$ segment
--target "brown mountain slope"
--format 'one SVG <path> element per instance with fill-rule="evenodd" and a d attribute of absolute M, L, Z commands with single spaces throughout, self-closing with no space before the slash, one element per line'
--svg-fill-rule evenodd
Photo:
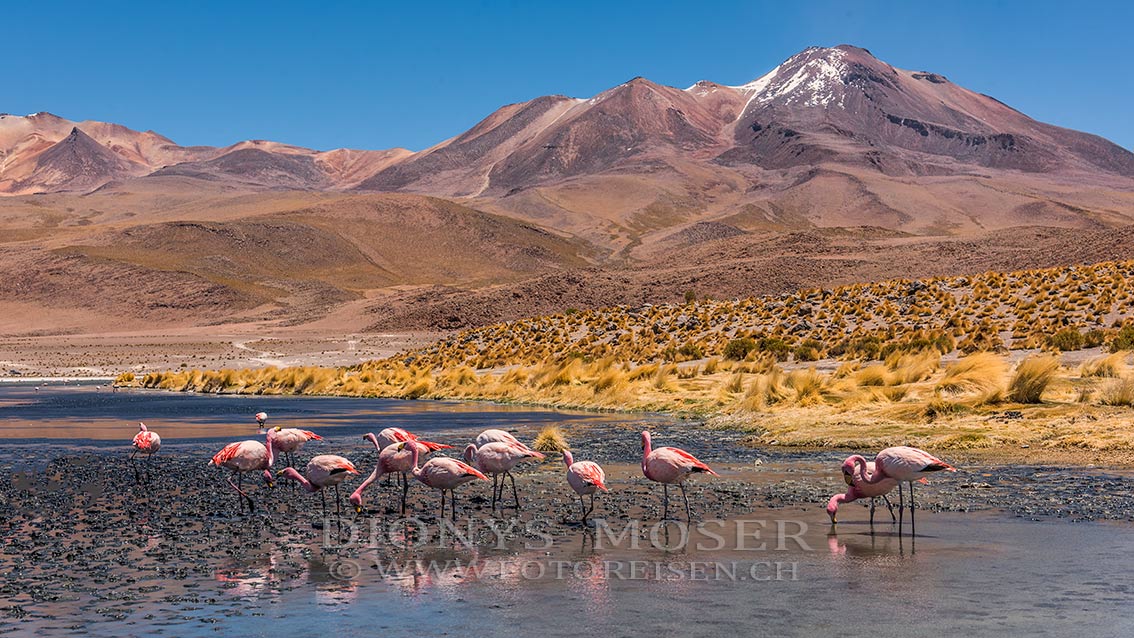
<path fill-rule="evenodd" d="M 355 186 L 362 180 L 410 155 L 407 150 L 363 151 L 343 149 L 322 152 L 295 146 L 260 140 L 249 140 L 222 148 L 202 146 L 183 147 L 151 131 L 139 132 L 120 125 L 95 121 L 73 122 L 48 113 L 37 113 L 26 116 L 0 114 L 0 195 L 64 192 L 88 192 L 111 182 L 150 174 L 186 176 L 223 184 L 228 188 L 257 189 L 339 190 Z M 44 158 L 49 150 L 62 144 L 64 148 L 75 147 L 75 130 L 85 136 L 78 159 L 60 160 L 60 149 Z"/>
<path fill-rule="evenodd" d="M 52 318 L 37 328 L 0 324 L 0 330 L 100 330 L 252 321 L 280 325 L 309 322 L 381 290 L 439 282 L 466 288 L 489 282 L 514 281 L 561 269 L 584 266 L 582 245 L 513 219 L 486 214 L 448 201 L 412 195 L 222 194 L 203 197 L 200 208 L 175 203 L 172 215 L 183 219 L 139 224 L 118 215 L 97 215 L 68 206 L 74 213 L 59 215 L 9 203 L 0 210 L 0 267 L 13 275 L 0 283 L 0 309 L 47 308 Z M 91 198 L 113 200 L 122 195 L 98 193 Z M 217 217 L 216 221 L 184 219 L 205 216 Z M 76 204 L 86 198 L 72 198 L 59 202 Z"/>

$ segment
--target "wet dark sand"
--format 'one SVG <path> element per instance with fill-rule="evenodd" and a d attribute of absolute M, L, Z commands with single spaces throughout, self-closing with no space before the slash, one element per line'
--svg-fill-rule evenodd
<path fill-rule="evenodd" d="M 237 515 L 237 498 L 207 461 L 226 439 L 255 438 L 255 429 L 238 422 L 219 425 L 247 432 L 239 437 L 179 438 L 172 413 L 161 432 L 167 441 L 143 484 L 135 484 L 124 440 L 25 440 L 0 447 L 0 471 L 11 479 L 0 484 L 0 632 L 22 635 L 309 635 L 333 631 L 374 635 L 488 634 L 500 622 L 515 635 L 567 635 L 583 629 L 612 637 L 657 632 L 710 635 L 740 630 L 796 636 L 866 629 L 879 636 L 965 631 L 970 634 L 1129 635 L 1134 597 L 1134 555 L 1130 479 L 1124 472 L 1062 468 L 971 466 L 919 488 L 918 539 L 898 535 L 881 509 L 872 536 L 861 504 L 845 505 L 833 530 L 821 506 L 842 484 L 837 463 L 846 455 L 742 448 L 737 434 L 709 431 L 666 418 L 477 409 L 485 406 L 394 403 L 387 415 L 348 400 L 323 418 L 325 442 L 311 444 L 300 454 L 341 453 L 369 473 L 376 455 L 359 433 L 412 418 L 432 438 L 458 446 L 489 424 L 515 429 L 529 440 L 542 422 L 560 422 L 579 458 L 605 464 L 612 493 L 599 495 L 595 515 L 615 532 L 636 521 L 640 529 L 619 544 L 578 524 L 578 502 L 564 483 L 562 463 L 550 461 L 518 472 L 523 510 L 491 514 L 486 483 L 460 488 L 457 527 L 469 537 L 439 540 L 438 496 L 415 482 L 410 491 L 411 522 L 399 521 L 394 489 L 371 488 L 361 517 L 347 506 L 339 523 L 321 519 L 319 495 L 245 480 L 259 508 L 253 515 Z M 652 528 L 661 514 L 661 490 L 639 476 L 637 431 L 646 425 L 654 431 L 656 445 L 678 444 L 715 466 L 721 478 L 695 477 L 688 486 L 695 521 L 725 521 L 712 528 L 728 541 L 664 552 L 651 544 L 651 535 L 679 539 L 680 527 Z M 40 408 L 28 411 L 28 422 L 53 421 L 61 428 L 96 431 L 74 407 Z M 737 546 L 737 523 L 763 531 L 770 547 L 754 551 L 751 536 Z M 775 552 L 777 522 L 803 535 Z M 670 514 L 683 513 L 674 489 Z M 361 476 L 343 486 L 344 501 Z"/>

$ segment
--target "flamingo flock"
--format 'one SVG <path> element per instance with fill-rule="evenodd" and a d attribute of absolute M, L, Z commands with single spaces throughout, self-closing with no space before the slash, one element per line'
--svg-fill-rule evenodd
<path fill-rule="evenodd" d="M 451 517 L 456 515 L 456 488 L 474 481 L 493 479 L 491 509 L 504 508 L 505 481 L 511 481 L 514 510 L 522 508 L 513 469 L 525 461 L 543 461 L 546 457 L 502 429 L 485 430 L 463 449 L 463 461 L 445 456 L 425 457 L 454 446 L 423 440 L 402 428 L 386 428 L 376 435 L 370 432 L 362 437 L 375 447 L 378 457 L 373 471 L 348 497 L 357 514 L 363 513 L 364 492 L 381 477 L 396 475 L 401 489 L 400 508 L 405 516 L 410 477 L 441 494 L 440 516 L 445 517 L 446 492 L 449 496 Z M 322 454 L 311 457 L 301 474 L 295 467 L 294 457 L 308 441 L 322 441 L 323 437 L 311 431 L 278 426 L 265 430 L 267 414 L 261 411 L 254 416 L 265 441 L 250 439 L 227 444 L 212 457 L 208 465 L 231 470 L 226 482 L 238 495 L 239 511 L 255 512 L 255 503 L 243 485 L 244 474 L 257 471 L 268 488 L 274 487 L 275 477 L 286 478 L 311 493 L 321 493 L 323 516 L 327 516 L 326 491 L 334 491 L 336 515 L 341 517 L 339 485 L 360 472 L 350 460 L 338 455 Z M 870 498 L 870 524 L 873 531 L 876 499 L 882 498 L 901 534 L 904 524 L 905 499 L 902 483 L 909 484 L 910 532 L 916 536 L 914 482 L 927 482 L 927 477 L 942 471 L 956 471 L 955 467 L 918 448 L 899 446 L 882 449 L 871 462 L 859 454 L 848 457 L 840 467 L 847 491 L 831 496 L 825 508 L 833 525 L 838 523 L 837 515 L 840 505 L 862 499 Z M 669 485 L 675 485 L 681 490 L 687 522 L 693 519 L 685 483 L 694 474 L 720 475 L 684 449 L 668 446 L 654 447 L 650 431 L 641 431 L 641 473 L 647 480 L 662 484 L 662 521 L 669 520 Z M 595 493 L 609 491 L 603 467 L 592 461 L 575 461 L 570 449 L 562 452 L 567 484 L 580 500 L 580 522 L 585 525 L 595 506 Z M 139 453 L 147 457 L 147 469 L 161 446 L 161 437 L 142 423 L 132 441 L 130 460 L 137 481 L 141 481 L 135 459 Z M 896 519 L 888 495 L 896 486 L 899 491 L 899 512 Z M 273 475 L 277 453 L 286 461 L 286 467 Z"/>

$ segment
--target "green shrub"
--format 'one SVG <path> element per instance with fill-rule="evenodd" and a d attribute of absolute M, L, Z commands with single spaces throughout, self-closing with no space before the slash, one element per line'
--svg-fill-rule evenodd
<path fill-rule="evenodd" d="M 798 361 L 815 361 L 820 360 L 823 344 L 817 340 L 813 339 L 806 339 L 793 350 L 793 356 Z"/>
<path fill-rule="evenodd" d="M 723 356 L 727 359 L 741 361 L 745 359 L 757 346 L 755 340 L 747 337 L 736 339 L 728 342 L 723 350 Z"/>
<path fill-rule="evenodd" d="M 1047 341 L 1049 346 L 1060 351 L 1071 351 L 1083 349 L 1085 341 L 1083 336 L 1077 329 L 1071 328 L 1065 328 L 1049 336 Z"/>
<path fill-rule="evenodd" d="M 678 353 L 690 360 L 703 358 L 704 354 L 703 349 L 697 344 L 691 342 L 687 342 L 678 349 Z"/>
<path fill-rule="evenodd" d="M 762 352 L 771 354 L 779 361 L 786 361 L 791 351 L 790 346 L 782 339 L 774 337 L 764 337 L 757 342 L 756 349 Z"/>
<path fill-rule="evenodd" d="M 1110 352 L 1116 352 L 1130 350 L 1134 350 L 1134 324 L 1128 323 L 1121 328 L 1109 344 L 1109 348 Z"/>

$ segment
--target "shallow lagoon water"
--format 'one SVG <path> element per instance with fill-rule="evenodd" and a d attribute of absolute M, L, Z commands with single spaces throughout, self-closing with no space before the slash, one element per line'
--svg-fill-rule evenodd
<path fill-rule="evenodd" d="M 351 635 L 598 635 L 602 636 L 764 634 L 805 636 L 865 632 L 881 637 L 963 632 L 968 635 L 1127 636 L 1134 632 L 1134 527 L 1123 523 L 1034 522 L 995 512 L 918 512 L 918 539 L 896 535 L 882 509 L 872 535 L 862 508 L 848 507 L 833 530 L 820 506 L 806 503 L 769 506 L 766 498 L 728 510 L 715 530 L 727 540 L 663 551 L 650 542 L 658 511 L 640 506 L 657 498 L 637 477 L 633 463 L 611 464 L 613 501 L 621 491 L 633 504 L 601 511 L 612 531 L 639 520 L 638 549 L 563 521 L 575 512 L 553 466 L 520 477 L 536 501 L 521 521 L 549 517 L 550 548 L 539 538 L 510 537 L 503 545 L 430 540 L 405 549 L 367 542 L 373 520 L 385 532 L 394 517 L 379 513 L 345 523 L 359 533 L 356 544 L 343 544 L 350 534 L 310 529 L 309 520 L 286 508 L 269 519 L 183 510 L 212 535 L 228 535 L 241 550 L 201 542 L 201 554 L 163 547 L 195 541 L 178 528 L 151 519 L 165 514 L 146 503 L 186 497 L 195 487 L 172 494 L 144 494 L 139 509 L 121 518 L 123 529 L 61 525 L 45 525 L 43 517 L 16 509 L 6 513 L 0 594 L 0 632 L 21 635 L 303 636 L 332 633 Z M 110 466 L 121 461 L 114 433 L 132 434 L 135 419 L 160 424 L 174 455 L 201 455 L 218 439 L 255 435 L 248 415 L 263 408 L 287 421 L 320 423 L 332 444 L 352 444 L 361 433 L 387 423 L 462 437 L 491 424 L 530 433 L 539 425 L 559 422 L 570 433 L 614 431 L 620 440 L 643 424 L 669 431 L 686 426 L 665 417 L 559 412 L 478 404 L 182 395 L 17 387 L 0 389 L 0 429 L 51 423 L 53 432 L 92 432 L 91 440 L 69 441 Z M 783 478 L 817 465 L 814 459 L 757 452 L 769 461 L 766 473 L 752 471 L 744 452 L 720 461 L 723 479 L 717 483 L 697 479 L 696 490 L 720 490 L 742 481 L 756 494 L 783 487 Z M 120 543 L 104 535 L 120 534 L 125 549 L 102 571 L 74 570 L 61 579 L 69 536 L 102 552 Z M 0 451 L 8 464 L 27 454 L 39 457 L 61 442 L 26 437 Z M 462 513 L 481 525 L 489 515 L 466 493 Z M 423 528 L 441 525 L 429 516 L 434 497 L 418 493 Z M 782 551 L 776 550 L 776 521 L 802 536 L 785 538 Z M 764 534 L 736 541 L 737 521 Z M 215 428 L 215 436 L 176 436 L 190 428 Z M 97 499 L 76 498 L 72 519 Z M 43 534 L 58 535 L 53 544 L 41 544 Z M 679 526 L 659 527 L 678 539 Z M 589 436 L 573 439 L 586 451 Z M 66 502 L 42 499 L 37 508 Z M 618 453 L 632 454 L 634 442 Z"/>

